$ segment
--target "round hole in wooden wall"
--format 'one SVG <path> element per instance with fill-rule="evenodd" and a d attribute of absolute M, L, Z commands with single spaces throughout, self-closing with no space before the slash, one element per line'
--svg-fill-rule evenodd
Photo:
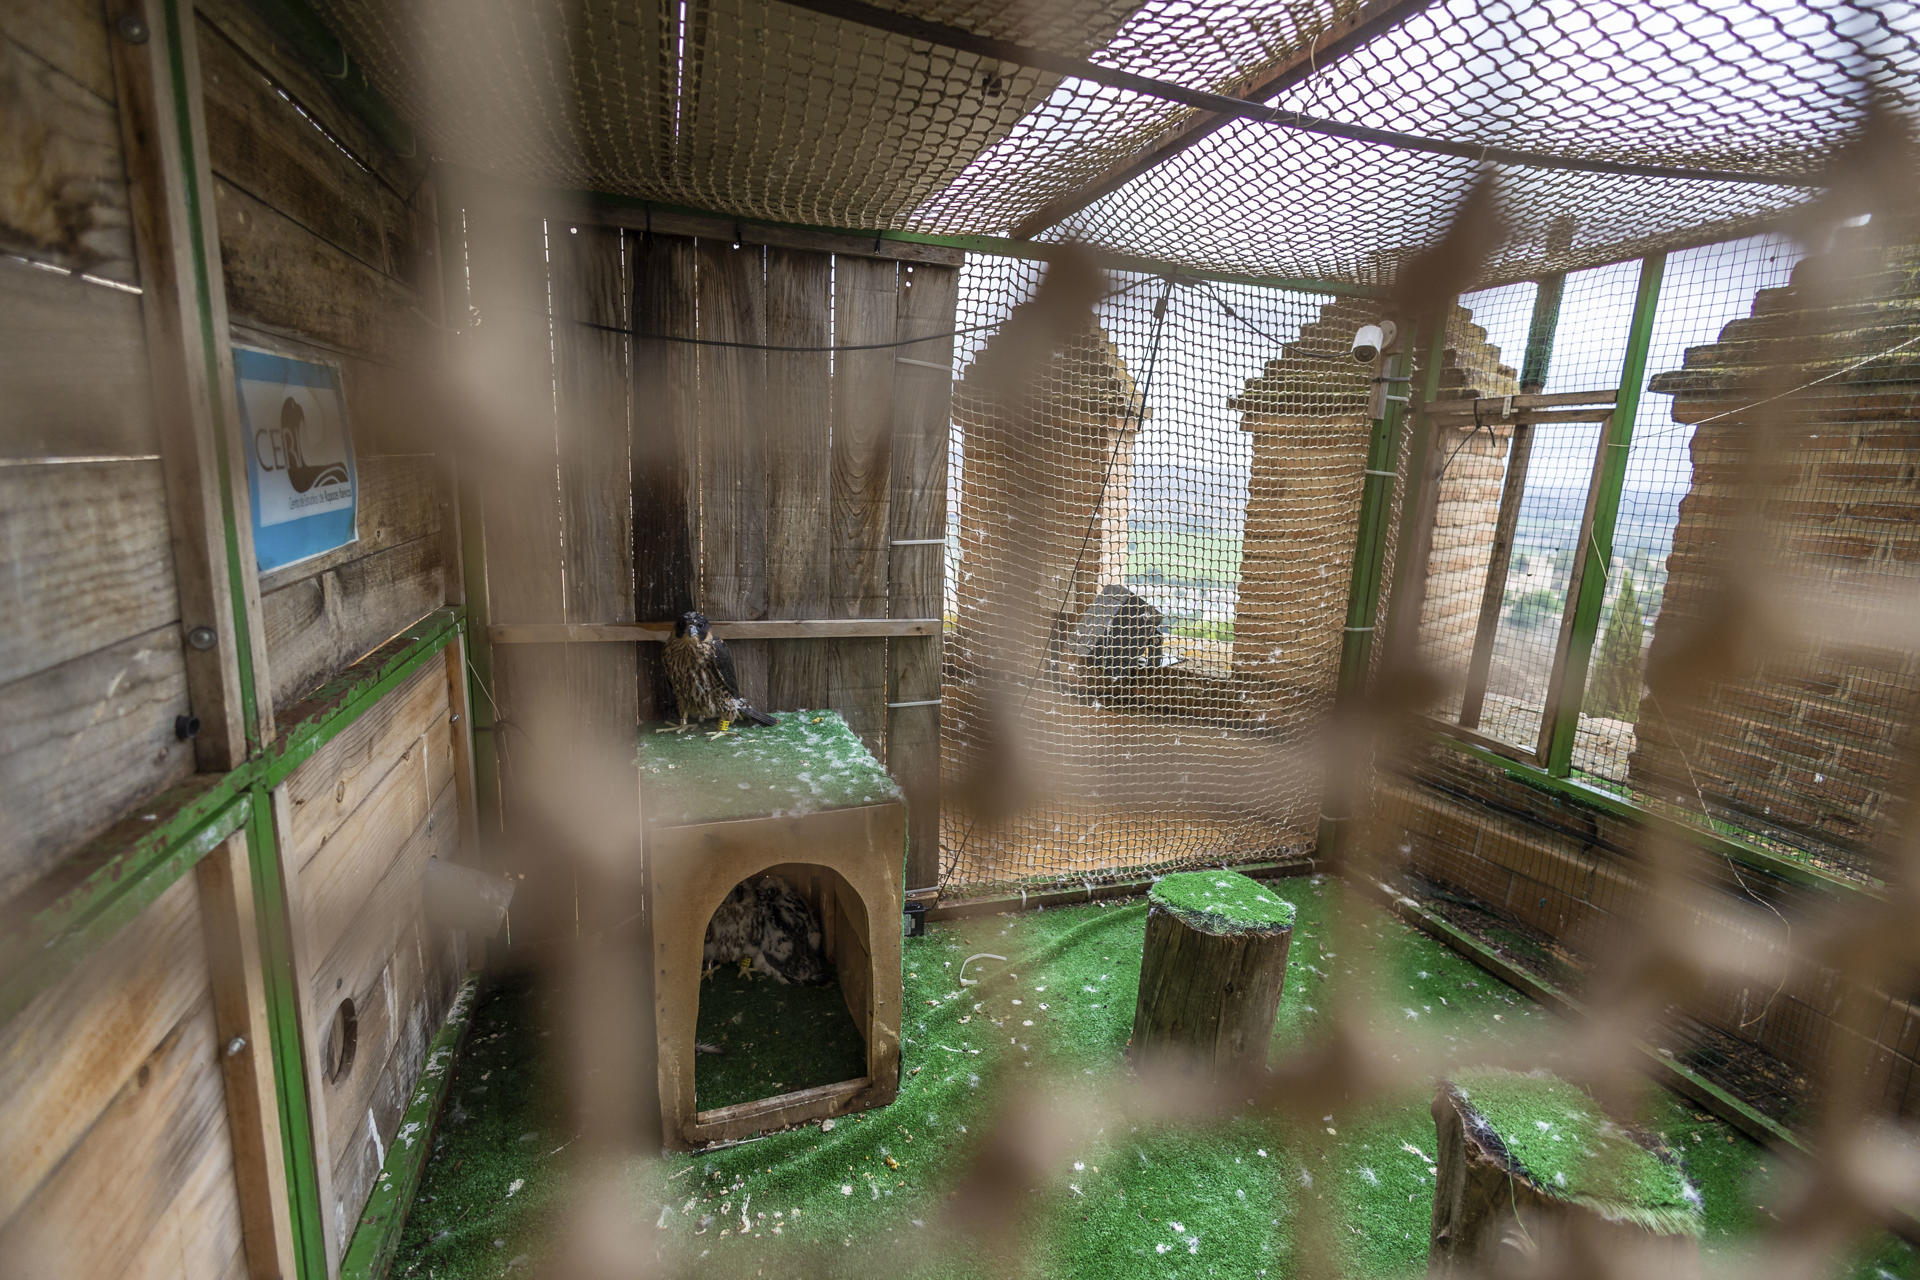
<path fill-rule="evenodd" d="M 330 1024 L 325 1044 L 325 1074 L 328 1084 L 337 1083 L 346 1077 L 353 1065 L 357 1044 L 357 1020 L 353 1001 L 348 998 L 341 1001 Z"/>

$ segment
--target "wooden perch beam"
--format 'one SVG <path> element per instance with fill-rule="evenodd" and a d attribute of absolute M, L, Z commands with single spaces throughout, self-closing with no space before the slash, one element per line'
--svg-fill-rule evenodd
<path fill-rule="evenodd" d="M 1433 0 L 1370 0 L 1268 69 L 1257 82 L 1227 86 L 1225 93 L 1262 103 L 1298 84 L 1374 38 L 1428 7 Z M 1076 213 L 1229 124 L 1235 117 L 1196 110 L 1190 117 L 1144 149 L 1117 164 L 1086 185 L 1055 198 L 1012 229 L 1011 239 L 1028 240 Z"/>
<path fill-rule="evenodd" d="M 713 621 L 710 628 L 717 637 L 732 640 L 888 638 L 935 636 L 942 632 L 941 618 L 895 618 L 794 619 Z M 636 623 L 495 624 L 489 627 L 489 637 L 495 644 L 526 644 L 616 642 L 663 642 L 672 636 L 673 621 Z"/>

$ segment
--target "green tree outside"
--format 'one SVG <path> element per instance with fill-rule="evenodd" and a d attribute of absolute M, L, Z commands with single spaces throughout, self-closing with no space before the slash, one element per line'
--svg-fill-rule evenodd
<path fill-rule="evenodd" d="M 1612 718 L 1632 723 L 1637 720 L 1642 688 L 1644 621 L 1632 574 L 1629 570 L 1625 575 L 1606 631 L 1593 661 L 1584 709 L 1589 716 Z"/>

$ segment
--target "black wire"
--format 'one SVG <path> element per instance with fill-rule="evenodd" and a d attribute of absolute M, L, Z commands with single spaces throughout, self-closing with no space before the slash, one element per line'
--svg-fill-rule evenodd
<path fill-rule="evenodd" d="M 596 331 L 617 334 L 645 341 L 659 341 L 706 347 L 785 353 L 827 353 L 868 351 L 900 348 L 999 328 L 1004 321 L 961 327 L 949 331 L 884 342 L 858 344 L 788 345 L 709 339 L 644 332 L 630 328 L 575 318 L 571 323 Z M 1102 295 L 1101 302 L 1111 301 L 1158 277 L 1146 277 Z"/>
<path fill-rule="evenodd" d="M 645 341 L 659 341 L 698 346 L 783 353 L 823 353 L 868 351 L 900 348 L 998 328 L 998 322 L 962 327 L 954 330 L 885 342 L 858 344 L 788 345 L 709 339 L 645 332 L 626 327 L 611 325 L 576 318 L 572 323 L 597 331 L 623 335 Z"/>
<path fill-rule="evenodd" d="M 1143 379 L 1138 385 L 1138 395 L 1129 413 L 1131 425 L 1124 421 L 1106 461 L 1101 484 L 1062 596 L 1053 613 L 1054 618 L 1059 618 L 1071 596 L 1086 550 L 1101 519 L 1106 495 L 1120 453 L 1131 430 L 1136 430 L 1143 420 L 1158 358 L 1170 297 L 1176 280 L 1170 275 L 1165 278 L 1165 289 L 1155 309 L 1155 320 Z M 1041 669 L 1049 661 L 1051 646 L 1051 640 L 1028 677 L 1018 711 L 1023 713 L 1039 680 Z M 976 821 L 971 817 L 942 875 L 950 874 L 970 840 Z"/>
<path fill-rule="evenodd" d="M 1204 280 L 1198 282 L 1213 301 L 1231 318 L 1260 337 L 1280 347 L 1293 346 L 1292 355 L 1304 358 L 1336 363 L 1349 363 L 1350 357 L 1316 352 L 1303 348 L 1297 343 L 1290 344 L 1258 327 L 1237 312 L 1214 288 L 1211 282 Z"/>

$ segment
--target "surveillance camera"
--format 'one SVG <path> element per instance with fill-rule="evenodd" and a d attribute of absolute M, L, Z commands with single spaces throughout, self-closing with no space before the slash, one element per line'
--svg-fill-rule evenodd
<path fill-rule="evenodd" d="M 1371 364 L 1385 351 L 1390 349 L 1397 334 L 1396 326 L 1390 321 L 1377 324 L 1362 325 L 1356 332 L 1351 347 L 1351 355 L 1355 361 L 1364 364 Z"/>

